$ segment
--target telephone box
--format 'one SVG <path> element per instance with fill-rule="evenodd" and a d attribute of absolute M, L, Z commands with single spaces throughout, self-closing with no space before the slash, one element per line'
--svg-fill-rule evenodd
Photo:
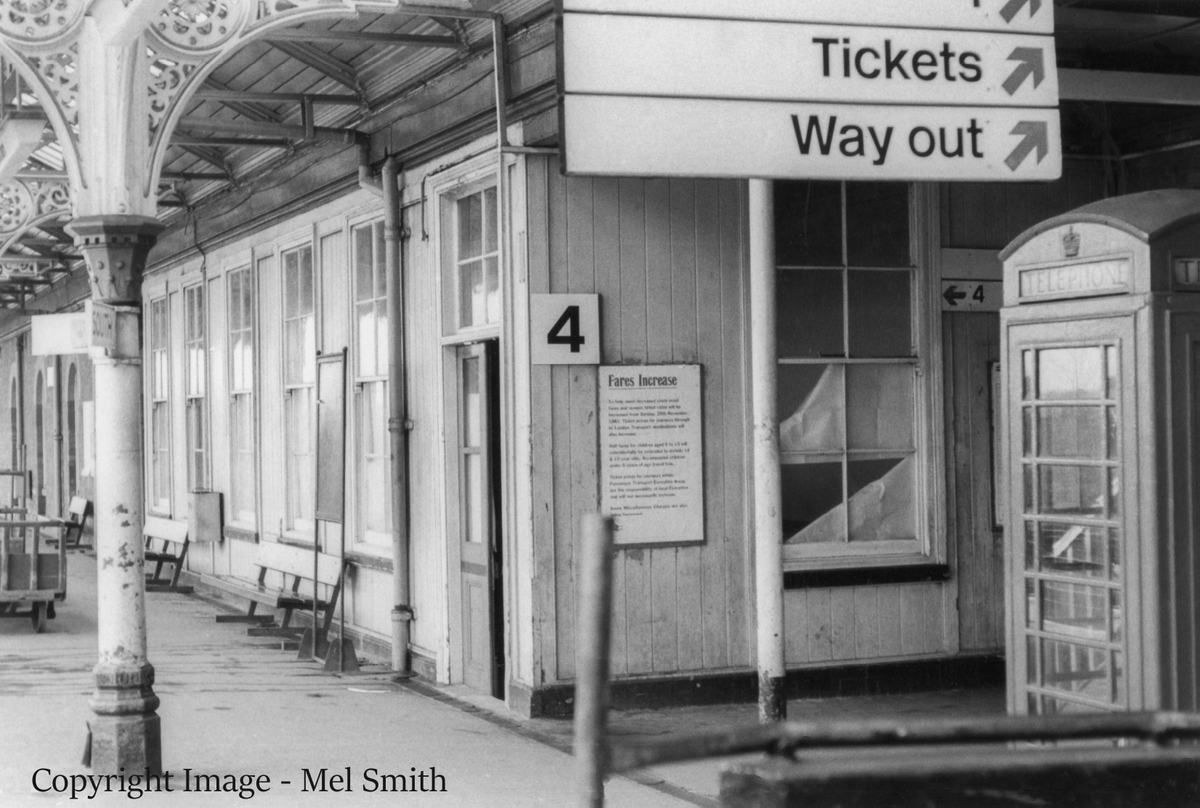
<path fill-rule="evenodd" d="M 1005 513 L 1008 712 L 1038 714 L 1154 709 L 1197 710 L 1200 701 L 1200 191 L 1167 190 L 1107 199 L 1046 221 L 1026 231 L 1004 250 L 1004 306 L 1001 313 L 1006 503 Z"/>

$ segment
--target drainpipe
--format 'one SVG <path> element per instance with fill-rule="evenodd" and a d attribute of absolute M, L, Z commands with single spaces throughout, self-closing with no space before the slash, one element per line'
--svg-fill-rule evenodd
<path fill-rule="evenodd" d="M 396 159 L 390 155 L 383 165 L 382 180 L 385 212 L 384 231 L 388 319 L 389 357 L 389 429 L 391 441 L 393 552 L 392 669 L 401 674 L 409 673 L 408 648 L 413 611 L 410 604 L 408 512 L 407 503 L 407 425 L 405 375 L 404 312 L 400 210 L 400 192 Z"/>
<path fill-rule="evenodd" d="M 389 155 L 382 168 L 382 181 L 375 180 L 371 169 L 369 139 L 364 136 L 358 140 L 360 156 L 358 174 L 360 187 L 382 197 L 384 206 L 384 255 L 387 289 L 389 364 L 389 428 L 391 447 L 391 492 L 393 535 L 392 578 L 393 582 L 392 637 L 392 670 L 403 675 L 409 674 L 408 649 L 413 611 L 410 604 L 409 542 L 407 496 L 407 424 L 404 355 L 404 305 L 402 271 L 400 187 L 396 159 Z"/>
<path fill-rule="evenodd" d="M 54 362 L 55 383 L 54 394 L 55 418 L 55 458 L 56 480 L 56 514 L 61 516 L 64 512 L 64 487 L 63 446 L 62 373 L 62 363 L 61 356 L 56 355 Z"/>
<path fill-rule="evenodd" d="M 23 499 L 22 506 L 27 506 L 30 490 L 28 471 L 26 467 L 26 402 L 25 379 L 25 357 L 27 341 L 26 335 L 17 336 L 17 376 L 18 438 L 19 456 L 15 459 L 18 469 L 25 473 L 22 481 Z"/>

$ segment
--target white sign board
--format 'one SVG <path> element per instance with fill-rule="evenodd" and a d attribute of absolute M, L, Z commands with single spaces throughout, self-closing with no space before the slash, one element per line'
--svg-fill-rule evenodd
<path fill-rule="evenodd" d="M 926 3 L 888 4 L 850 0 L 720 2 L 564 0 L 560 45 L 564 163 L 569 174 L 901 180 L 1050 180 L 1061 176 L 1062 163 L 1056 64 L 1050 3 L 1037 0 L 936 0 Z"/>
<path fill-rule="evenodd" d="M 599 296 L 594 294 L 532 294 L 530 301 L 531 362 L 536 365 L 555 364 L 599 364 L 600 358 Z"/>
<path fill-rule="evenodd" d="M 958 279 L 942 279 L 942 310 L 947 312 L 970 311 L 999 311 L 1002 304 L 1003 290 L 1003 281 L 982 281 Z"/>
<path fill-rule="evenodd" d="M 599 368 L 601 475 L 601 511 L 613 516 L 616 545 L 695 543 L 704 541 L 703 453 L 700 372 L 699 365 L 657 365 L 653 366 L 603 366 Z"/>
<path fill-rule="evenodd" d="M 938 107 L 730 101 L 715 99 L 676 99 L 581 95 L 564 98 L 566 158 L 570 174 L 910 180 L 1049 180 L 1061 175 L 1060 123 L 1057 109 Z"/>
<path fill-rule="evenodd" d="M 84 311 L 49 315 L 36 315 L 31 317 L 32 355 L 40 356 L 88 353 L 90 348 L 95 347 L 111 350 L 116 347 L 116 314 L 113 307 L 87 300 Z"/>
<path fill-rule="evenodd" d="M 909 26 L 919 28 L 959 29 L 1043 33 L 1053 33 L 1053 0 L 920 0 L 916 2 L 887 2 L 883 0 L 561 0 L 565 12 L 582 12 L 738 19 L 841 23 L 854 25 Z"/>

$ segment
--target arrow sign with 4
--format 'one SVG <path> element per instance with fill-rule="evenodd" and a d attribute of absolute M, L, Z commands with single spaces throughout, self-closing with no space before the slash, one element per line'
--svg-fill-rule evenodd
<path fill-rule="evenodd" d="M 942 285 L 942 310 L 950 312 L 967 311 L 999 311 L 1002 301 L 1002 282 L 944 279 Z"/>

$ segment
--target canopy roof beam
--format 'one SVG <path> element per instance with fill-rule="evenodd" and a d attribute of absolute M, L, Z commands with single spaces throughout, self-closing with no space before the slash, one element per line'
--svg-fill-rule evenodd
<path fill-rule="evenodd" d="M 340 84 L 354 91 L 360 98 L 364 97 L 357 73 L 350 65 L 338 60 L 307 42 L 286 40 L 269 40 L 268 44 Z"/>
<path fill-rule="evenodd" d="M 265 40 L 272 44 L 279 42 L 321 42 L 337 44 L 354 44 L 431 47 L 436 48 L 455 48 L 460 49 L 467 46 L 458 37 L 396 33 L 317 31 L 297 29 L 273 32 Z"/>

